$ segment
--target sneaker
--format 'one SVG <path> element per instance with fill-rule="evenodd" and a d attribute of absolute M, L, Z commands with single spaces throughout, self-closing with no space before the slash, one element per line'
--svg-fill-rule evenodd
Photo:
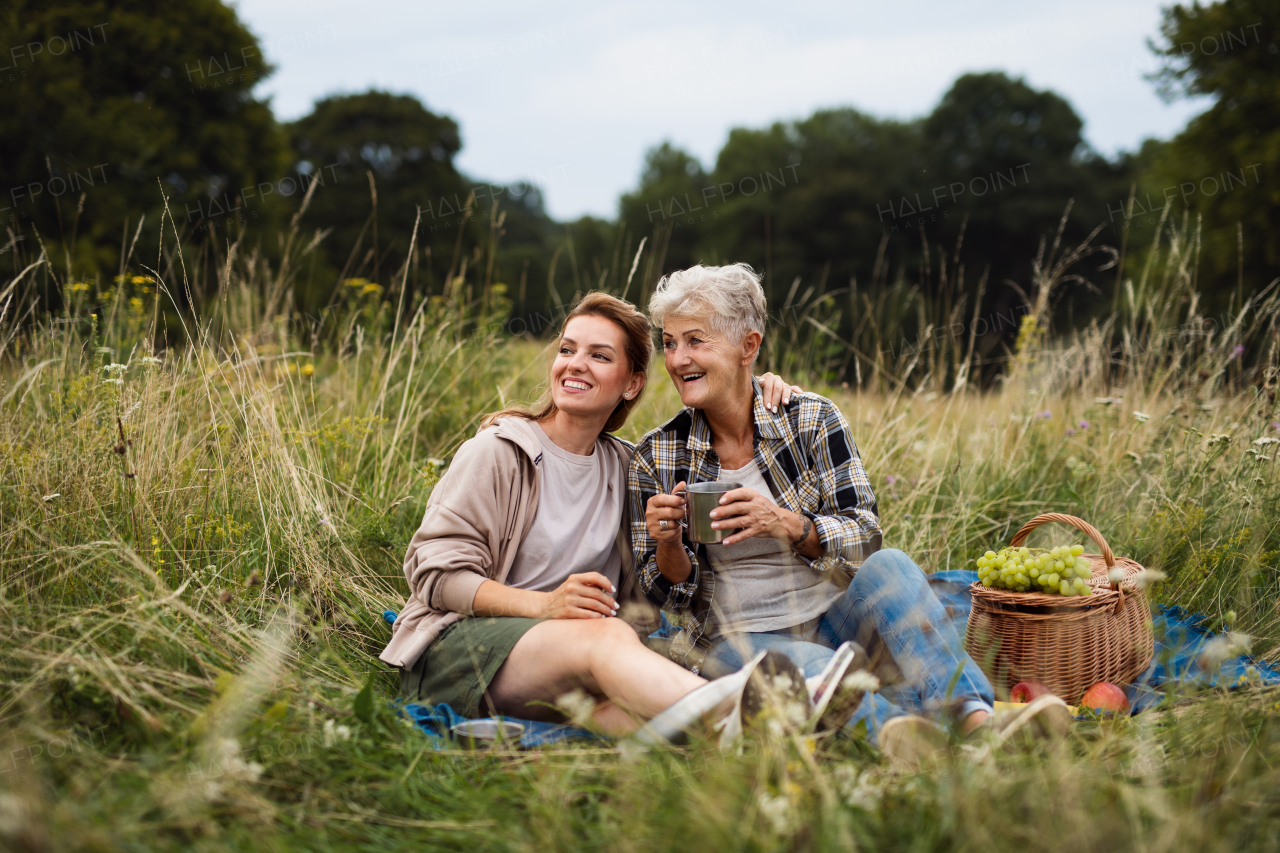
<path fill-rule="evenodd" d="M 940 725 L 922 717 L 911 715 L 905 715 L 889 719 L 879 728 L 878 741 L 879 749 L 895 772 L 910 773 L 917 772 L 926 764 L 937 760 L 947 754 L 949 743 L 947 733 Z"/>
<path fill-rule="evenodd" d="M 624 750 L 643 750 L 655 745 L 680 745 L 687 742 L 690 730 L 710 720 L 717 731 L 723 727 L 724 721 L 731 718 L 736 722 L 741 697 L 751 673 L 766 654 L 762 652 L 741 669 L 703 685 L 689 693 L 650 720 L 624 741 Z"/>
<path fill-rule="evenodd" d="M 742 693 L 739 714 L 743 731 L 765 727 L 780 733 L 800 730 L 811 718 L 813 710 L 809 692 L 802 672 L 790 658 L 777 650 L 767 650 L 750 673 Z"/>
<path fill-rule="evenodd" d="M 1025 707 L 1003 710 L 996 713 L 992 727 L 996 733 L 998 742 L 1002 744 L 1018 741 L 1039 740 L 1062 740 L 1068 733 L 1073 717 L 1066 703 L 1057 696 L 1043 695 L 1029 703 Z"/>
<path fill-rule="evenodd" d="M 873 684 L 878 685 L 875 677 L 861 669 L 850 672 L 860 660 L 865 660 L 865 654 L 860 646 L 846 641 L 837 649 L 835 654 L 822 673 L 805 681 L 814 710 L 805 731 L 831 731 L 841 728 L 860 704 L 868 689 L 874 690 Z"/>

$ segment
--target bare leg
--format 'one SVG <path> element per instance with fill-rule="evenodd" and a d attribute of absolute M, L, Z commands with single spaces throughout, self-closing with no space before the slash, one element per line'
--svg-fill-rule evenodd
<path fill-rule="evenodd" d="M 629 713 L 611 700 L 605 699 L 598 701 L 592 714 L 592 721 L 596 729 L 606 733 L 618 735 L 628 734 L 636 729 L 635 716 Z"/>
<path fill-rule="evenodd" d="M 592 718 L 602 729 L 611 734 L 626 734 L 638 728 L 637 718 L 649 719 L 706 681 L 644 646 L 631 628 L 619 618 L 600 619 L 559 619 L 542 622 L 532 628 L 519 640 L 489 686 L 488 695 L 498 712 L 528 719 L 563 719 L 552 709 L 558 697 L 577 687 L 601 702 Z"/>

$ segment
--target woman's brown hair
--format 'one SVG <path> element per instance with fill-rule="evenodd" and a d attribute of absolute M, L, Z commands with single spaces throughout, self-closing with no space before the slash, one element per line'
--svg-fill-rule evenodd
<path fill-rule="evenodd" d="M 646 316 L 630 303 L 602 292 L 591 292 L 584 296 L 564 320 L 558 338 L 562 338 L 569 322 L 577 317 L 594 316 L 611 321 L 623 331 L 626 340 L 625 355 L 632 372 L 647 374 L 653 351 L 651 324 Z M 486 428 L 501 417 L 518 417 L 542 422 L 553 416 L 557 410 L 549 386 L 532 410 L 524 407 L 512 407 L 486 415 L 481 422 L 481 428 Z M 624 425 L 632 409 L 638 404 L 644 393 L 644 386 L 630 399 L 623 397 L 604 426 L 603 432 L 613 432 Z"/>

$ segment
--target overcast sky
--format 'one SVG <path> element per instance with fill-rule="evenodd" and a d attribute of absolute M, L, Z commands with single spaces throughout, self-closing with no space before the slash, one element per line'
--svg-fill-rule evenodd
<path fill-rule="evenodd" d="M 564 220 L 588 213 L 611 218 L 620 193 L 636 185 L 645 149 L 668 138 L 711 165 L 731 128 L 801 118 L 822 107 L 850 106 L 881 117 L 911 118 L 929 112 L 959 73 L 999 69 L 1067 97 L 1084 119 L 1086 139 L 1104 154 L 1134 148 L 1147 136 L 1169 137 L 1205 105 L 1162 102 L 1142 75 L 1155 67 L 1145 40 L 1157 36 L 1161 5 L 1153 0 L 1076 0 L 1072 2 L 956 0 L 816 0 L 788 3 L 607 0 L 603 2 L 524 2 L 367 0 L 241 0 L 235 5 L 278 70 L 260 89 L 285 121 L 304 115 L 322 95 L 378 88 L 417 95 L 432 111 L 448 114 L 460 124 L 464 146 L 457 165 L 471 176 L 504 181 L 531 179 L 543 186 L 551 215 Z"/>

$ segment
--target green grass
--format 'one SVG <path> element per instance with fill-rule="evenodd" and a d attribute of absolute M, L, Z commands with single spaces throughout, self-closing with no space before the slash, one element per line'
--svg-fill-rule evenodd
<path fill-rule="evenodd" d="M 344 296 L 326 333 L 304 339 L 288 330 L 288 273 L 237 267 L 214 304 L 180 316 L 165 296 L 125 284 L 100 297 L 101 319 L 75 294 L 63 313 L 17 326 L 12 310 L 0 331 L 0 842 L 10 849 L 621 849 L 637 851 L 819 849 L 1274 849 L 1280 839 L 1280 695 L 1262 689 L 1171 697 L 1168 707 L 1132 720 L 1081 723 L 1059 750 L 985 753 L 967 749 L 928 773 L 895 777 L 870 746 L 850 740 L 752 742 L 727 756 L 705 744 L 627 761 L 603 743 L 497 755 L 438 750 L 376 700 L 371 714 L 354 714 L 354 698 L 372 671 L 376 699 L 392 698 L 397 681 L 374 659 L 389 635 L 380 611 L 403 601 L 402 552 L 447 458 L 486 412 L 534 395 L 545 370 L 545 342 L 472 333 L 504 310 L 500 293 L 466 294 L 461 283 L 395 319 L 396 293 Z M 1274 306 L 1242 307 L 1240 328 L 1189 341 L 1175 332 L 1196 309 L 1166 310 L 1178 277 L 1146 284 L 1115 327 L 1085 329 L 1013 355 L 1005 381 L 985 394 L 881 365 L 872 391 L 815 386 L 837 401 L 850 420 L 880 502 L 887 544 L 910 552 L 929 570 L 962 567 L 1042 510 L 1068 511 L 1095 523 L 1118 553 L 1168 574 L 1156 598 L 1189 606 L 1255 637 L 1255 651 L 1274 661 L 1280 644 L 1280 493 L 1272 446 L 1252 441 L 1278 435 L 1272 367 L 1243 372 L 1230 352 L 1238 341 L 1274 354 Z M 634 438 L 678 407 L 660 366 L 625 435 Z M 802 354 L 773 353 L 782 362 L 819 366 L 813 339 L 785 330 Z M 147 360 L 164 325 L 180 343 Z M 1051 534 L 1055 542 L 1080 541 L 1066 529 Z"/>

